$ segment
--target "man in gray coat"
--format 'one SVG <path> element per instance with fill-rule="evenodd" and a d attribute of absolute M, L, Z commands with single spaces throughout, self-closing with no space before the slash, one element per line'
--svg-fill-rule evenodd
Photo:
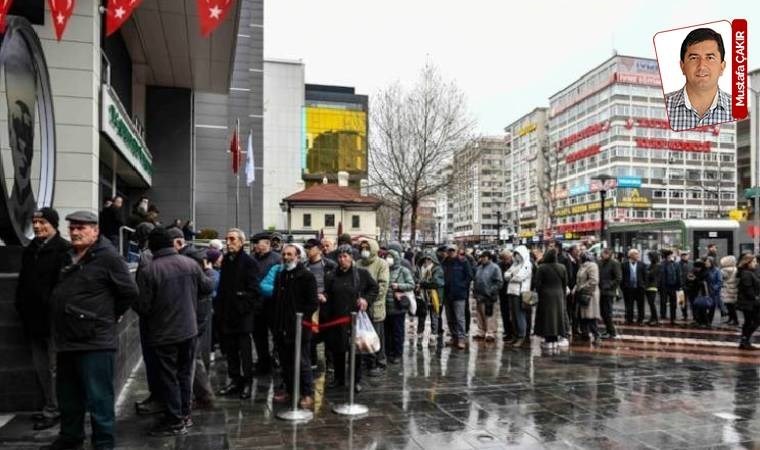
<path fill-rule="evenodd" d="M 477 302 L 477 309 L 478 325 L 480 329 L 479 334 L 475 335 L 475 339 L 485 339 L 491 341 L 495 339 L 496 325 L 496 317 L 493 313 L 494 304 L 498 301 L 498 295 L 503 283 L 502 273 L 498 265 L 493 262 L 491 252 L 485 251 L 479 255 L 477 272 L 476 272 L 473 292 Z"/>

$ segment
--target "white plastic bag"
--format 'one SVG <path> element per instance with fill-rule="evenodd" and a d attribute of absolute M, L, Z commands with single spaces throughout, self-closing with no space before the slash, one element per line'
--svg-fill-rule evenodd
<path fill-rule="evenodd" d="M 356 325 L 355 342 L 356 348 L 359 353 L 375 353 L 379 351 L 381 347 L 381 344 L 379 338 L 369 317 L 365 311 L 361 311 L 357 314 Z"/>
<path fill-rule="evenodd" d="M 409 310 L 409 315 L 414 316 L 416 316 L 417 309 L 417 305 L 416 298 L 414 291 L 408 291 L 404 293 L 408 298 L 410 303 Z"/>

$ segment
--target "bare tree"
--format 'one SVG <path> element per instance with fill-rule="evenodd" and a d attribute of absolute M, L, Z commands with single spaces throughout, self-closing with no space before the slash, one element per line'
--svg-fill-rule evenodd
<path fill-rule="evenodd" d="M 410 208 L 410 234 L 412 243 L 416 238 L 417 212 L 421 200 L 432 195 L 449 184 L 450 178 L 442 176 L 443 169 L 451 160 L 454 150 L 466 146 L 472 139 L 475 123 L 468 115 L 464 93 L 452 82 L 445 81 L 434 64 L 427 63 L 420 72 L 420 78 L 414 86 L 407 91 L 398 83 L 394 83 L 375 96 L 370 107 L 371 119 L 370 151 L 371 157 L 369 167 L 370 185 L 376 186 L 399 207 L 399 231 L 403 230 L 404 208 Z"/>
<path fill-rule="evenodd" d="M 540 154 L 543 167 L 543 171 L 538 189 L 540 198 L 549 222 L 549 227 L 553 232 L 554 226 L 554 218 L 557 202 L 557 191 L 559 175 L 560 159 L 559 155 L 547 144 L 543 144 Z"/>

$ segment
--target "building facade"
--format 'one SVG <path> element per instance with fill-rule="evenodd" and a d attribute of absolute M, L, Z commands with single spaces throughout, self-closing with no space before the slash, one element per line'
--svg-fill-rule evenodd
<path fill-rule="evenodd" d="M 480 243 L 497 241 L 497 227 L 498 212 L 503 210 L 505 198 L 505 157 L 508 151 L 509 143 L 504 137 L 486 137 L 479 139 L 473 144 L 455 152 L 453 159 L 458 167 L 464 168 L 453 179 L 450 192 L 453 221 L 453 239 L 458 242 Z"/>
<path fill-rule="evenodd" d="M 368 121 L 368 96 L 356 94 L 354 88 L 349 87 L 306 84 L 305 89 L 305 103 L 304 114 L 305 134 L 303 144 L 302 176 L 307 186 L 321 183 L 325 178 L 330 182 L 336 183 L 338 172 L 344 171 L 349 174 L 349 186 L 360 190 L 360 180 L 367 178 L 368 162 L 368 143 L 367 139 Z"/>
<path fill-rule="evenodd" d="M 706 218 L 725 217 L 737 204 L 736 125 L 732 123 L 708 127 L 692 131 L 672 132 L 668 124 L 657 62 L 651 59 L 615 55 L 549 98 L 549 146 L 553 164 L 558 165 L 557 182 L 552 197 L 552 231 L 566 234 L 569 238 L 597 233 L 601 225 L 599 191 L 603 186 L 608 195 L 606 219 L 610 222 L 642 222 L 667 219 Z M 595 178 L 602 174 L 612 176 L 613 180 L 602 186 Z"/>

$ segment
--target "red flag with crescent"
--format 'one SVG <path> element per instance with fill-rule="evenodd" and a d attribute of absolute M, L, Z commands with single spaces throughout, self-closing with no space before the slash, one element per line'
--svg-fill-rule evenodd
<path fill-rule="evenodd" d="M 51 11 L 51 15 L 53 20 L 53 23 L 57 38 L 60 41 L 70 18 L 73 12 L 75 5 L 75 0 L 48 0 Z"/>
<path fill-rule="evenodd" d="M 7 14 L 11 7 L 13 0 L 0 0 L 0 33 L 4 33 L 6 28 L 6 18 Z"/>
<path fill-rule="evenodd" d="M 202 37 L 207 37 L 219 26 L 224 19 L 226 15 L 233 5 L 233 0 L 197 0 L 198 14 Z"/>
<path fill-rule="evenodd" d="M 106 36 L 109 36 L 118 30 L 129 18 L 135 9 L 141 4 L 142 0 L 108 0 L 108 5 L 106 13 L 107 17 L 106 24 Z"/>

